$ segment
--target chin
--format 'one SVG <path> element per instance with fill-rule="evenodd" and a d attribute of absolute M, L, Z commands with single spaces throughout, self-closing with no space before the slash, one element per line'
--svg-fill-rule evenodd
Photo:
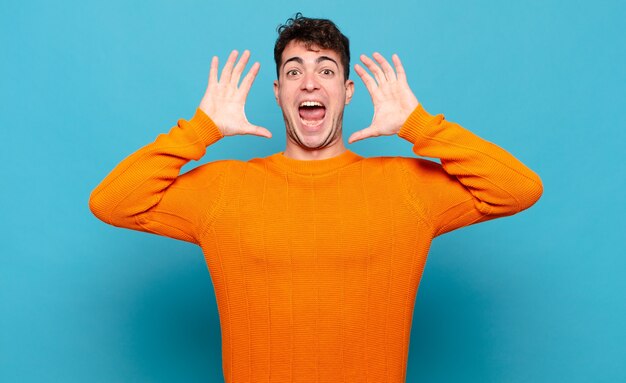
<path fill-rule="evenodd" d="M 290 140 L 296 145 L 308 151 L 321 150 L 336 143 L 341 134 L 333 128 L 332 118 L 330 118 L 330 114 L 326 113 L 322 119 L 315 121 L 306 120 L 296 111 L 292 118 L 285 120 L 288 135 Z"/>
<path fill-rule="evenodd" d="M 340 137 L 339 133 L 332 130 L 332 128 L 325 129 L 322 127 L 318 134 L 310 135 L 299 135 L 301 145 L 310 150 L 317 150 L 326 148 L 335 144 Z"/>

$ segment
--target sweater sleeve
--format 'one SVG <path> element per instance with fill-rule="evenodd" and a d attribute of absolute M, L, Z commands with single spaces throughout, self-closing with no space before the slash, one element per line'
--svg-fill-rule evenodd
<path fill-rule="evenodd" d="M 89 201 L 89 206 L 93 214 L 102 221 L 112 225 L 166 236 L 198 244 L 198 229 L 206 212 L 203 206 L 219 197 L 219 183 L 225 168 L 225 162 L 221 161 L 196 168 L 180 176 L 180 169 L 191 160 L 200 160 L 206 151 L 206 147 L 224 137 L 210 118 L 198 108 L 194 116 L 188 121 L 182 119 L 166 134 L 160 134 L 154 141 L 128 156 L 112 170 L 104 180 L 92 191 Z"/>
<path fill-rule="evenodd" d="M 512 155 L 498 146 L 479 137 L 456 123 L 447 121 L 442 114 L 430 115 L 420 103 L 409 117 L 399 132 L 399 136 L 413 143 L 413 150 L 417 155 L 440 159 L 441 163 L 420 159 L 413 159 L 405 163 L 411 199 L 421 212 L 426 215 L 436 236 L 461 227 L 503 216 L 512 215 L 530 207 L 539 199 L 543 192 L 541 178 Z"/>

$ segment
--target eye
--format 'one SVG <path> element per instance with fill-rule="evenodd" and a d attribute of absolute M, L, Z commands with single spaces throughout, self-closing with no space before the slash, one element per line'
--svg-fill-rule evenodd
<path fill-rule="evenodd" d="M 330 76 L 334 75 L 334 71 L 331 69 L 330 69 L 326 68 L 328 69 L 323 69 L 321 72 L 322 75 L 326 76 Z"/>
<path fill-rule="evenodd" d="M 287 71 L 286 74 L 287 77 L 294 77 L 298 75 L 300 73 L 299 70 L 295 69 L 291 69 Z"/>

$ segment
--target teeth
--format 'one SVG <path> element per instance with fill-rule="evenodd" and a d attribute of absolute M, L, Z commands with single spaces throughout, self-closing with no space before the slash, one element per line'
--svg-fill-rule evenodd
<path fill-rule="evenodd" d="M 321 120 L 319 121 L 313 121 L 305 120 L 301 119 L 301 121 L 305 124 L 303 125 L 312 126 L 316 126 L 320 124 L 321 124 Z"/>
<path fill-rule="evenodd" d="M 323 107 L 323 106 L 320 102 L 314 101 L 305 101 L 300 104 L 300 107 Z"/>

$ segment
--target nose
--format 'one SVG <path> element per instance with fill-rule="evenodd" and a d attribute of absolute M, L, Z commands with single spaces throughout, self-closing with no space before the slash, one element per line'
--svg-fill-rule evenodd
<path fill-rule="evenodd" d="M 303 77 L 301 85 L 301 89 L 304 90 L 311 92 L 317 89 L 319 89 L 319 84 L 316 77 L 314 73 L 308 73 L 303 76 Z"/>

